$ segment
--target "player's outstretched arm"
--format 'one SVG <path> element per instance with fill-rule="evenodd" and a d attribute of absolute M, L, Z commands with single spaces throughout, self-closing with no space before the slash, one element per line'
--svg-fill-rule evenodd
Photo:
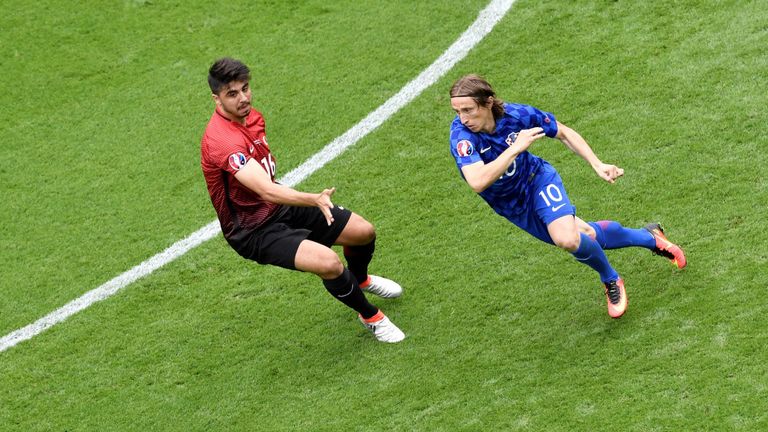
<path fill-rule="evenodd" d="M 588 162 L 595 171 L 599 177 L 613 184 L 616 179 L 624 174 L 624 170 L 614 165 L 603 163 L 595 154 L 583 137 L 577 132 L 571 128 L 557 121 L 558 131 L 556 137 L 568 148 Z"/>
<path fill-rule="evenodd" d="M 236 179 L 245 186 L 259 195 L 263 199 L 267 201 L 279 204 L 308 207 L 317 206 L 323 213 L 329 225 L 334 221 L 330 211 L 334 206 L 331 200 L 331 196 L 335 192 L 335 188 L 327 189 L 318 194 L 301 192 L 286 186 L 274 183 L 269 175 L 259 163 L 254 159 L 250 159 L 235 175 Z"/>

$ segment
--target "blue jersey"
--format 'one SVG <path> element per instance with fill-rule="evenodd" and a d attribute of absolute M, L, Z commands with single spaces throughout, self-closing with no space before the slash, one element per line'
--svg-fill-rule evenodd
<path fill-rule="evenodd" d="M 509 103 L 504 103 L 505 113 L 502 118 L 496 120 L 496 128 L 493 133 L 473 132 L 462 124 L 457 115 L 451 125 L 450 148 L 460 172 L 462 167 L 482 161 L 486 164 L 494 160 L 515 141 L 519 132 L 524 129 L 542 127 L 546 136 L 555 137 L 557 133 L 557 124 L 554 115 L 528 105 Z M 545 160 L 525 151 L 518 155 L 502 176 L 495 182 L 479 194 L 496 212 L 505 217 L 518 215 L 526 210 L 526 198 L 529 192 L 530 181 L 542 166 L 553 169 Z"/>

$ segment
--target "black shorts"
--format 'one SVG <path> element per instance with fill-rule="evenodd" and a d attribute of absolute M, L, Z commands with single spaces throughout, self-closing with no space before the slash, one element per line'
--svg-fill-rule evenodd
<path fill-rule="evenodd" d="M 295 270 L 295 257 L 300 243 L 306 239 L 331 247 L 336 241 L 350 219 L 352 212 L 339 206 L 334 206 L 331 210 L 334 221 L 329 227 L 319 207 L 307 207 L 283 206 L 270 220 L 256 230 L 252 231 L 242 231 L 227 239 L 230 245 L 242 256 L 262 264 L 268 264 Z"/>

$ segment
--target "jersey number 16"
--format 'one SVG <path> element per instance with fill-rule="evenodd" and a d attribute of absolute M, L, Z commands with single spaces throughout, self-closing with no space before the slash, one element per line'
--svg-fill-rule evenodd
<path fill-rule="evenodd" d="M 273 178 L 275 175 L 276 165 L 274 160 L 273 159 L 271 154 L 270 154 L 266 157 L 262 158 L 260 162 L 264 167 L 267 173 Z"/>

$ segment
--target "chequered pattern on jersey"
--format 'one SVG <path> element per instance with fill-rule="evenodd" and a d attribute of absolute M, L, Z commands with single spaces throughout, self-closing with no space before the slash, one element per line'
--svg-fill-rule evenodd
<path fill-rule="evenodd" d="M 505 115 L 498 119 L 494 133 L 475 133 L 463 125 L 458 116 L 452 121 L 450 136 L 450 149 L 460 173 L 463 166 L 482 161 L 486 164 L 494 160 L 509 147 L 508 142 L 513 142 L 521 130 L 536 127 L 542 127 L 547 137 L 555 137 L 557 133 L 557 124 L 554 115 L 529 105 L 510 103 L 504 103 Z M 528 190 L 529 180 L 542 164 L 543 160 L 529 152 L 525 151 L 519 155 L 500 178 L 484 191 L 479 194 L 496 212 L 502 215 L 519 214 L 526 210 L 524 205 Z"/>

